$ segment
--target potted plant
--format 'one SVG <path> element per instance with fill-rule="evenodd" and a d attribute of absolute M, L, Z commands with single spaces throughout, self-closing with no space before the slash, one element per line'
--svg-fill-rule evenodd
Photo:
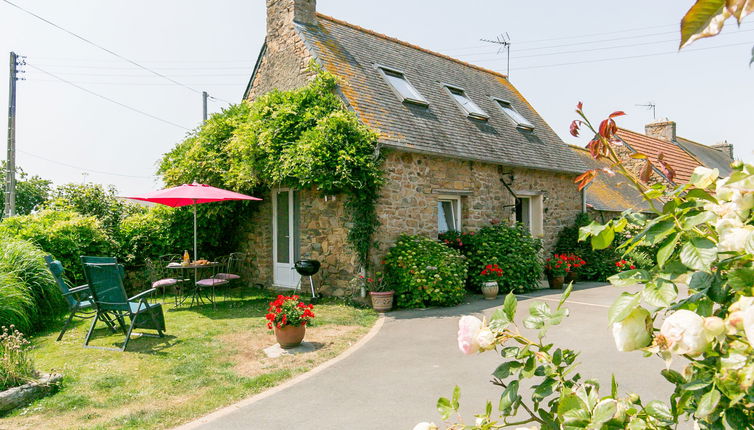
<path fill-rule="evenodd" d="M 562 289 L 566 276 L 570 270 L 570 265 L 567 260 L 566 255 L 554 254 L 553 258 L 547 258 L 545 266 L 545 270 L 548 277 L 549 287 L 552 289 Z"/>
<path fill-rule="evenodd" d="M 279 295 L 276 300 L 270 302 L 268 312 L 266 316 L 268 329 L 274 330 L 275 335 L 278 342 L 282 348 L 287 349 L 293 348 L 300 345 L 305 335 L 306 327 L 314 316 L 312 304 L 307 304 L 301 301 L 297 295 L 289 296 Z"/>
<path fill-rule="evenodd" d="M 503 272 L 497 264 L 488 264 L 480 273 L 480 278 L 482 282 L 481 290 L 486 300 L 495 300 L 499 291 L 498 279 L 503 276 Z"/>
<path fill-rule="evenodd" d="M 384 280 L 383 274 L 380 272 L 376 272 L 373 277 L 368 277 L 360 276 L 364 283 L 364 287 L 369 293 L 373 309 L 378 312 L 385 312 L 392 309 L 394 296 L 394 290 L 387 291 L 387 286 Z"/>
<path fill-rule="evenodd" d="M 566 259 L 569 266 L 567 274 L 565 280 L 566 283 L 575 283 L 578 279 L 579 269 L 587 264 L 582 258 L 575 254 L 571 253 L 566 255 Z"/>

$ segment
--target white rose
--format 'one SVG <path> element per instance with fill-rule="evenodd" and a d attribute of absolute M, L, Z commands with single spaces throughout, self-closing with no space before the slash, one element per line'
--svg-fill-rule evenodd
<path fill-rule="evenodd" d="M 718 179 L 719 175 L 719 169 L 711 169 L 704 167 L 700 166 L 695 169 L 691 177 L 690 182 L 693 185 L 699 188 L 707 188 Z"/>
<path fill-rule="evenodd" d="M 745 310 L 743 312 L 743 328 L 748 341 L 750 345 L 754 345 L 754 306 L 750 306 Z"/>
<path fill-rule="evenodd" d="M 704 328 L 704 318 L 694 312 L 687 310 L 679 310 L 672 314 L 663 322 L 660 333 L 668 341 L 668 350 L 672 353 L 680 355 L 687 354 L 691 356 L 696 356 L 700 354 L 707 348 L 708 342 L 708 335 Z"/>
<path fill-rule="evenodd" d="M 643 308 L 637 308 L 624 320 L 613 324 L 612 329 L 615 343 L 618 351 L 624 352 L 631 351 L 645 347 L 649 345 L 651 341 L 650 333 L 652 326 L 652 322 L 649 312 Z"/>
<path fill-rule="evenodd" d="M 746 243 L 754 232 L 754 227 L 750 226 L 741 227 L 726 228 L 721 231 L 718 229 L 719 239 L 718 248 L 719 252 L 741 252 L 745 251 Z"/>
<path fill-rule="evenodd" d="M 478 352 L 480 346 L 477 337 L 483 326 L 483 322 L 476 317 L 467 315 L 462 317 L 459 321 L 458 342 L 459 349 L 465 354 L 472 354 Z"/>
<path fill-rule="evenodd" d="M 481 349 L 487 349 L 494 344 L 495 336 L 488 328 L 484 327 L 476 334 L 476 341 L 480 348 Z"/>
<path fill-rule="evenodd" d="M 708 335 L 710 339 L 720 336 L 725 332 L 725 323 L 722 319 L 718 317 L 713 316 L 711 317 L 704 318 L 704 328 Z"/>
<path fill-rule="evenodd" d="M 413 430 L 438 430 L 438 427 L 433 423 L 425 422 L 421 422 L 414 427 Z"/>

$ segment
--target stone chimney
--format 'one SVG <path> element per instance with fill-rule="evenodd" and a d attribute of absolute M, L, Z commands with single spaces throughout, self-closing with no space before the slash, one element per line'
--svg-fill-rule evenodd
<path fill-rule="evenodd" d="M 287 26 L 295 22 L 302 24 L 313 25 L 317 25 L 316 10 L 316 0 L 266 0 L 267 10 L 267 32 L 268 36 L 280 32 L 281 27 Z"/>
<path fill-rule="evenodd" d="M 733 145 L 727 142 L 727 140 L 724 140 L 724 141 L 714 145 L 711 145 L 711 147 L 720 151 L 729 156 L 731 160 L 734 160 L 734 150 Z"/>
<path fill-rule="evenodd" d="M 676 138 L 676 123 L 672 121 L 666 119 L 653 122 L 645 125 L 645 134 L 648 136 L 659 139 L 669 141 L 674 141 Z"/>

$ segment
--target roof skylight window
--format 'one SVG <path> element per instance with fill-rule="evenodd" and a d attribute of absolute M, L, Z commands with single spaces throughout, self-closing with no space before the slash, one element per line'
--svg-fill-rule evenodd
<path fill-rule="evenodd" d="M 392 87 L 402 101 L 407 102 L 424 105 L 428 105 L 427 101 L 418 91 L 406 78 L 404 74 L 400 72 L 381 67 L 379 69 L 386 80 Z"/>
<path fill-rule="evenodd" d="M 495 99 L 495 100 L 503 111 L 509 118 L 515 122 L 517 126 L 523 128 L 531 130 L 535 128 L 533 124 L 522 115 L 512 106 L 510 102 L 503 100 L 499 99 Z"/>
<path fill-rule="evenodd" d="M 467 96 L 464 90 L 450 86 L 446 86 L 451 95 L 454 99 L 467 114 L 470 117 L 477 119 L 481 119 L 485 120 L 490 117 L 475 103 Z"/>

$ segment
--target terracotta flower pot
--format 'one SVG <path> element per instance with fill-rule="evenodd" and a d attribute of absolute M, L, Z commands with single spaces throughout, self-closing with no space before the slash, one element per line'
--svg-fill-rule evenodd
<path fill-rule="evenodd" d="M 373 291 L 369 293 L 371 298 L 372 304 L 373 309 L 378 312 L 385 312 L 391 310 L 393 305 L 393 299 L 394 293 L 393 291 L 383 292 L 377 292 Z"/>
<path fill-rule="evenodd" d="M 547 281 L 549 281 L 549 285 L 551 289 L 562 289 L 565 278 L 564 276 L 554 276 Z"/>
<path fill-rule="evenodd" d="M 280 328 L 274 327 L 275 336 L 282 349 L 288 349 L 293 348 L 301 344 L 305 335 L 306 329 L 306 325 L 298 326 L 293 326 L 287 325 Z"/>
<path fill-rule="evenodd" d="M 492 300 L 496 299 L 499 289 L 498 283 L 495 281 L 489 281 L 482 284 L 481 290 L 486 300 Z"/>
<path fill-rule="evenodd" d="M 577 282 L 578 276 L 579 275 L 575 272 L 568 272 L 565 278 L 565 283 L 569 283 L 573 282 L 573 283 Z"/>

